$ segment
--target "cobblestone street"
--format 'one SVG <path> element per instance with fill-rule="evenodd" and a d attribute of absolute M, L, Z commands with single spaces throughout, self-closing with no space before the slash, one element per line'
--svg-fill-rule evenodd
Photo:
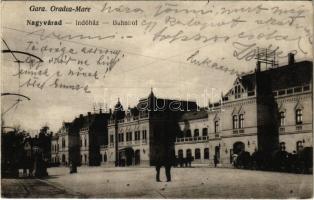
<path fill-rule="evenodd" d="M 172 182 L 165 182 L 164 170 L 162 168 L 161 179 L 164 182 L 155 182 L 155 172 L 154 168 L 115 168 L 93 167 L 84 167 L 78 168 L 78 174 L 68 174 L 68 168 L 59 168 L 50 168 L 49 173 L 50 177 L 44 180 L 32 179 L 2 179 L 2 196 L 7 197 L 90 197 L 99 198 L 97 197 L 107 198 L 310 198 L 312 195 L 312 175 L 307 175 L 243 170 L 215 168 L 172 168 Z"/>
<path fill-rule="evenodd" d="M 2 179 L 2 186 L 1 190 L 2 194 L 2 197 L 11 198 L 64 198 L 62 197 L 67 198 L 84 197 L 84 195 L 80 194 L 75 194 L 74 192 L 70 192 L 63 189 L 52 184 L 46 180 L 34 179 Z"/>

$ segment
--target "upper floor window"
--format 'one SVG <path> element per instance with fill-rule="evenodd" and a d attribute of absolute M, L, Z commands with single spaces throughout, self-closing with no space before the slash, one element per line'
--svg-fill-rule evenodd
<path fill-rule="evenodd" d="M 65 139 L 62 139 L 62 148 L 65 148 Z"/>
<path fill-rule="evenodd" d="M 181 149 L 179 150 L 178 151 L 178 158 L 183 158 L 183 150 Z"/>
<path fill-rule="evenodd" d="M 194 132 L 194 137 L 198 137 L 199 135 L 199 129 L 195 129 Z"/>
<path fill-rule="evenodd" d="M 236 99 L 241 97 L 241 86 L 240 85 L 236 85 L 234 89 L 235 93 L 235 97 Z"/>
<path fill-rule="evenodd" d="M 126 141 L 130 141 L 130 132 L 126 132 Z"/>
<path fill-rule="evenodd" d="M 88 140 L 84 139 L 84 144 L 85 148 L 87 145 L 87 141 Z"/>
<path fill-rule="evenodd" d="M 241 114 L 239 116 L 239 128 L 243 128 L 244 126 L 244 116 L 245 115 Z"/>
<path fill-rule="evenodd" d="M 147 139 L 147 132 L 148 131 L 144 130 L 142 132 L 142 139 L 145 140 Z"/>
<path fill-rule="evenodd" d="M 124 142 L 124 133 L 121 133 L 121 142 Z"/>
<path fill-rule="evenodd" d="M 140 131 L 135 131 L 135 140 L 140 140 Z"/>
<path fill-rule="evenodd" d="M 219 122 L 217 119 L 214 123 L 214 131 L 215 133 L 219 132 Z"/>
<path fill-rule="evenodd" d="M 302 110 L 301 109 L 297 109 L 296 112 L 296 124 L 302 124 Z"/>
<path fill-rule="evenodd" d="M 114 143 L 114 135 L 110 135 L 110 143 Z"/>
<path fill-rule="evenodd" d="M 127 132 L 126 138 L 127 136 L 126 141 L 132 141 L 132 132 Z"/>
<path fill-rule="evenodd" d="M 280 121 L 280 126 L 284 126 L 285 124 L 285 112 L 281 112 L 279 113 Z"/>
<path fill-rule="evenodd" d="M 189 128 L 186 132 L 186 137 L 191 137 L 191 130 Z"/>
<path fill-rule="evenodd" d="M 208 136 L 208 129 L 207 128 L 203 128 L 202 131 L 202 136 Z"/>
<path fill-rule="evenodd" d="M 118 137 L 118 141 L 121 142 L 125 141 L 124 140 L 124 133 L 119 133 Z"/>
<path fill-rule="evenodd" d="M 237 129 L 238 127 L 238 116 L 237 115 L 233 115 L 233 129 Z"/>

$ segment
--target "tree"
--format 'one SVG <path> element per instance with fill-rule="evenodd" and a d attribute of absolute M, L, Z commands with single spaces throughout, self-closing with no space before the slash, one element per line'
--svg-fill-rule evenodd
<path fill-rule="evenodd" d="M 43 158 L 50 161 L 51 155 L 51 146 L 52 132 L 49 132 L 49 127 L 46 125 L 42 127 L 39 132 L 37 142 L 36 140 L 36 145 L 42 150 L 43 154 Z"/>
<path fill-rule="evenodd" d="M 2 175 L 17 176 L 18 176 L 18 168 L 22 168 L 23 164 L 24 156 L 25 156 L 24 145 L 25 139 L 27 135 L 27 132 L 19 129 L 13 129 L 13 130 L 6 132 L 2 132 L 1 137 L 1 155 Z"/>

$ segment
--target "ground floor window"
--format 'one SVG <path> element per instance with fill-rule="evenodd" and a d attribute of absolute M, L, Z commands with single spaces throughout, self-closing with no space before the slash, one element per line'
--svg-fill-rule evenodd
<path fill-rule="evenodd" d="M 204 151 L 204 159 L 209 159 L 209 148 L 205 148 Z"/>
<path fill-rule="evenodd" d="M 192 154 L 191 149 L 187 149 L 186 152 L 186 156 L 187 158 L 191 158 L 192 156 Z"/>
<path fill-rule="evenodd" d="M 200 159 L 201 157 L 200 153 L 201 155 L 200 150 L 199 148 L 198 148 L 196 149 L 195 150 L 195 159 Z"/>

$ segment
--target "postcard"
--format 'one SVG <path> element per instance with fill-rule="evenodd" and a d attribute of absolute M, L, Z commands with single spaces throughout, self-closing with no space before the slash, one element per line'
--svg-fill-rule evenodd
<path fill-rule="evenodd" d="M 184 198 L 192 199 L 245 198 L 313 198 L 313 6 L 311 1 L 51 1 L 17 1 L 1 1 L 1 193 L 4 198 Z"/>

